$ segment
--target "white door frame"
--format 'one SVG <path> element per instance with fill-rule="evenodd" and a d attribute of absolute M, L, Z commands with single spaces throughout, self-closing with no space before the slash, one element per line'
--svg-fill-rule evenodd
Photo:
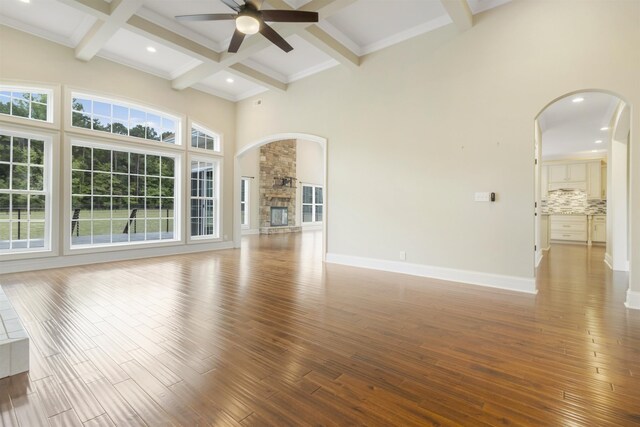
<path fill-rule="evenodd" d="M 264 137 L 254 141 L 244 146 L 237 151 L 234 157 L 234 179 L 233 240 L 235 248 L 240 248 L 241 244 L 241 217 L 239 201 L 240 199 L 240 184 L 241 176 L 239 159 L 249 151 L 272 142 L 287 140 L 303 140 L 317 143 L 321 145 L 323 153 L 323 159 L 324 215 L 322 227 L 323 234 L 322 241 L 322 257 L 324 262 L 326 258 L 327 248 L 327 234 L 329 218 L 328 187 L 328 139 L 316 135 L 301 133 L 282 133 Z"/>

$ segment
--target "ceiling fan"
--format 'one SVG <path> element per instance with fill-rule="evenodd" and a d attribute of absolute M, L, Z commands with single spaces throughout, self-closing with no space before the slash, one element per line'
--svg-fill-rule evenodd
<path fill-rule="evenodd" d="M 266 38 L 286 52 L 293 50 L 292 46 L 270 26 L 265 22 L 287 22 L 291 23 L 318 22 L 318 12 L 313 12 L 290 10 L 260 10 L 263 0 L 244 0 L 244 5 L 239 5 L 233 0 L 220 0 L 226 5 L 238 14 L 234 14 L 230 13 L 226 14 L 221 13 L 211 14 L 184 15 L 176 16 L 176 19 L 184 21 L 210 21 L 235 20 L 236 27 L 227 52 L 235 53 L 239 50 L 240 46 L 244 39 L 245 35 L 250 35 L 259 32 Z"/>

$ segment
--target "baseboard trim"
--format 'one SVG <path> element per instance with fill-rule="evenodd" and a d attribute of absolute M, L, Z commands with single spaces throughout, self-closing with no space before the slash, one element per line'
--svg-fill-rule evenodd
<path fill-rule="evenodd" d="M 605 264 L 612 270 L 613 270 L 612 263 L 612 258 L 610 254 L 609 253 L 605 253 L 604 260 Z"/>
<path fill-rule="evenodd" d="M 253 235 L 260 234 L 260 230 L 258 229 L 242 229 L 241 231 L 241 235 Z"/>
<path fill-rule="evenodd" d="M 627 294 L 627 298 L 624 304 L 627 308 L 632 309 L 636 309 L 640 310 L 640 292 L 636 291 L 632 291 L 631 289 L 628 289 Z"/>
<path fill-rule="evenodd" d="M 77 266 L 81 265 L 96 264 L 120 261 L 184 254 L 216 250 L 231 249 L 234 247 L 232 241 L 201 244 L 196 244 L 169 246 L 162 247 L 126 250 L 96 253 L 75 254 L 45 258 L 41 258 L 34 262 L 34 260 L 28 259 L 0 262 L 0 268 L 3 273 L 11 273 Z"/>
<path fill-rule="evenodd" d="M 326 253 L 326 262 L 336 264 L 411 275 L 449 281 L 495 288 L 532 294 L 537 294 L 535 278 L 518 277 L 471 271 L 454 269 L 402 262 L 383 260 L 330 253 Z"/>

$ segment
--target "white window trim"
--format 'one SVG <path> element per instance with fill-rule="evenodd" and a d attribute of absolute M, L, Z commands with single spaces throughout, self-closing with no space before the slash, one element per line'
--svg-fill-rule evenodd
<path fill-rule="evenodd" d="M 241 229 L 246 230 L 250 228 L 251 221 L 250 208 L 251 207 L 250 200 L 251 182 L 251 178 L 247 178 L 243 177 L 241 180 L 241 187 L 246 182 L 245 198 L 244 202 L 240 200 L 242 206 L 243 202 L 245 206 L 245 217 L 246 223 L 241 223 Z M 242 189 L 241 192 L 242 195 Z"/>
<path fill-rule="evenodd" d="M 224 240 L 222 233 L 224 229 L 223 223 L 221 206 L 223 206 L 223 197 L 222 193 L 223 185 L 223 160 L 221 156 L 205 155 L 198 153 L 190 153 L 187 157 L 187 164 L 186 166 L 188 173 L 185 173 L 185 186 L 186 190 L 184 206 L 185 206 L 185 234 L 188 244 L 200 243 L 221 242 Z M 216 231 L 214 236 L 191 236 L 191 161 L 213 162 L 216 165 L 214 179 L 214 191 L 217 201 L 215 208 L 216 222 Z M 210 154 L 211 152 L 203 150 Z"/>
<path fill-rule="evenodd" d="M 184 176 L 182 168 L 183 154 L 174 150 L 166 150 L 165 145 L 149 147 L 145 145 L 126 143 L 114 144 L 110 141 L 105 141 L 95 138 L 68 136 L 65 139 L 63 159 L 64 180 L 63 185 L 64 208 L 62 233 L 64 233 L 63 242 L 64 247 L 63 254 L 66 255 L 121 251 L 125 251 L 135 249 L 152 248 L 181 245 L 185 243 L 182 234 L 182 230 L 184 206 L 182 192 Z M 174 238 L 165 240 L 143 241 L 102 244 L 95 244 L 72 247 L 71 242 L 71 212 L 72 194 L 71 190 L 72 178 L 71 148 L 74 144 L 112 150 L 126 150 L 132 152 L 164 156 L 175 156 L 174 176 L 176 181 L 174 192 Z"/>
<path fill-rule="evenodd" d="M 61 90 L 59 85 L 54 85 L 37 83 L 33 84 L 12 80 L 0 80 L 0 91 L 7 91 L 43 92 L 47 94 L 47 120 L 45 121 L 3 114 L 0 114 L 0 122 L 4 122 L 13 124 L 29 126 L 31 128 L 41 128 L 55 130 L 59 130 L 60 112 L 58 108 L 56 108 L 59 104 Z"/>
<path fill-rule="evenodd" d="M 45 168 L 44 183 L 47 195 L 45 203 L 45 244 L 44 248 L 35 248 L 25 249 L 14 252 L 6 252 L 0 253 L 0 262 L 4 261 L 50 257 L 58 255 L 58 249 L 59 227 L 53 225 L 59 223 L 59 197 L 54 197 L 55 194 L 59 194 L 59 168 L 54 168 L 53 164 L 60 164 L 59 153 L 59 139 L 57 133 L 45 132 L 37 130 L 28 130 L 0 124 L 0 131 L 8 135 L 34 139 L 41 139 L 45 141 Z"/>
<path fill-rule="evenodd" d="M 319 205 L 323 207 L 323 220 L 325 215 L 324 202 L 325 195 L 324 186 L 320 184 L 300 183 L 300 223 L 303 227 L 308 226 L 312 226 L 321 225 L 324 221 L 316 221 L 316 212 L 315 207 Z M 314 221 L 308 222 L 304 222 L 304 215 L 303 206 L 306 205 L 312 205 L 312 214 Z M 303 200 L 304 191 L 303 188 L 304 186 L 313 188 L 312 197 L 313 203 L 304 203 Z M 323 203 L 316 203 L 315 198 L 315 188 L 322 188 L 323 198 Z"/>
<path fill-rule="evenodd" d="M 223 134 L 219 132 L 213 130 L 207 127 L 202 125 L 198 122 L 190 119 L 187 124 L 188 124 L 188 132 L 185 132 L 185 145 L 187 146 L 188 150 L 205 156 L 209 156 L 213 155 L 218 156 L 224 156 L 224 145 Z M 199 131 L 210 135 L 217 139 L 219 150 L 209 150 L 191 146 L 191 139 L 192 129 L 195 129 Z"/>
<path fill-rule="evenodd" d="M 180 114 L 127 98 L 116 95 L 99 94 L 93 91 L 71 88 L 70 87 L 65 90 L 64 103 L 64 109 L 67 114 L 63 127 L 65 132 L 80 135 L 84 138 L 99 139 L 109 140 L 117 144 L 125 144 L 146 145 L 152 150 L 156 149 L 182 151 L 184 151 L 184 143 L 185 139 L 184 124 L 186 121 L 184 114 Z M 134 108 L 166 116 L 176 120 L 176 142 L 172 144 L 160 141 L 156 141 L 124 135 L 103 132 L 72 126 L 72 99 L 79 96 L 84 96 L 98 101 L 121 105 L 130 108 Z"/>

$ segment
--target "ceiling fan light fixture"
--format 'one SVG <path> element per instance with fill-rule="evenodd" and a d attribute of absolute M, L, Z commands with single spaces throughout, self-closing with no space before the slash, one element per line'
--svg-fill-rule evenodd
<path fill-rule="evenodd" d="M 260 27 L 260 22 L 255 17 L 248 15 L 239 15 L 235 21 L 236 25 L 236 29 L 242 33 L 248 35 L 255 34 L 259 31 Z"/>

